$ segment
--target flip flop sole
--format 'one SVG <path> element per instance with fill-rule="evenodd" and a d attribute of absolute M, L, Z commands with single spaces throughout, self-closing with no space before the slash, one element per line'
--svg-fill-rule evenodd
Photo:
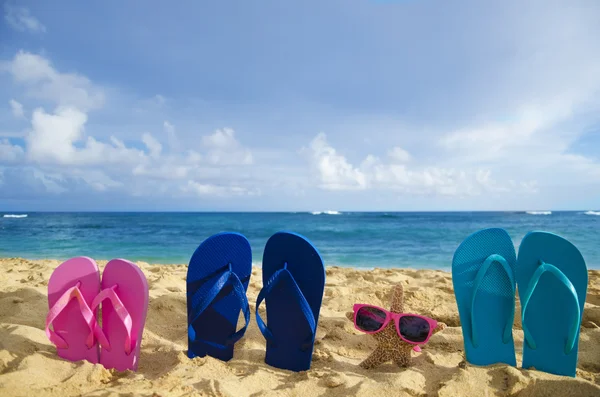
<path fill-rule="evenodd" d="M 452 266 L 452 279 L 462 327 L 466 360 L 474 365 L 486 365 L 501 363 L 516 366 L 516 360 L 512 330 L 515 302 L 515 293 L 514 276 L 512 283 L 505 269 L 495 263 L 485 270 L 484 263 L 493 255 L 498 255 L 503 258 L 514 275 L 516 256 L 512 240 L 504 229 L 492 228 L 479 231 L 469 236 L 457 249 L 454 255 Z M 472 319 L 477 330 L 476 339 L 472 336 Z M 480 270 L 484 272 L 477 287 L 476 280 Z M 504 332 L 509 328 L 509 335 L 504 339 Z"/>
<path fill-rule="evenodd" d="M 93 259 L 86 257 L 75 257 L 64 262 L 55 269 L 48 282 L 48 300 L 49 308 L 52 308 L 55 304 L 68 289 L 80 283 L 79 290 L 90 308 L 93 300 L 100 290 L 100 277 L 97 264 Z M 57 353 L 60 357 L 72 361 L 86 360 L 92 363 L 98 363 L 99 353 L 97 342 L 90 350 L 86 345 L 87 340 L 90 330 L 81 313 L 79 305 L 76 300 L 71 300 L 60 314 L 53 321 L 54 332 L 64 339 L 69 347 L 65 349 L 57 348 Z"/>
<path fill-rule="evenodd" d="M 252 254 L 249 242 L 242 234 L 230 232 L 223 232 L 210 237 L 200 244 L 192 256 L 189 263 L 186 282 L 188 296 L 187 301 L 188 322 L 190 316 L 205 297 L 195 293 L 197 288 L 189 288 L 193 283 L 203 280 L 231 263 L 231 271 L 236 274 L 242 283 L 245 292 L 247 290 L 252 270 Z M 241 308 L 238 299 L 232 290 L 229 294 L 218 296 L 207 308 L 193 324 L 198 342 L 194 342 L 188 338 L 188 357 L 192 358 L 198 356 L 203 357 L 207 355 L 226 361 L 230 360 L 233 356 L 234 346 L 223 349 L 200 341 L 209 341 L 221 345 L 226 344 L 227 338 L 235 332 Z"/>
<path fill-rule="evenodd" d="M 134 344 L 129 355 L 125 351 L 125 343 L 127 335 L 126 329 L 111 302 L 105 299 L 102 304 L 102 328 L 111 346 L 110 351 L 101 347 L 100 362 L 105 368 L 114 368 L 120 371 L 129 370 L 137 370 L 139 360 L 142 336 L 148 310 L 149 294 L 149 289 L 146 277 L 139 267 L 132 262 L 122 259 L 113 259 L 107 263 L 102 276 L 102 290 L 110 289 L 116 286 L 115 292 L 131 317 L 131 338 Z"/>
<path fill-rule="evenodd" d="M 535 343 L 535 349 L 525 340 L 523 351 L 523 368 L 530 368 L 554 374 L 574 377 L 576 373 L 578 353 L 579 328 L 584 308 L 588 282 L 588 272 L 584 259 L 578 249 L 567 240 L 554 234 L 545 232 L 531 232 L 524 237 L 519 249 L 517 264 L 516 279 L 522 307 L 527 303 L 523 324 L 528 330 Z M 550 272 L 542 273 L 533 292 L 527 301 L 526 293 L 537 269 L 544 263 L 549 264 L 557 268 L 566 278 L 573 286 L 578 300 L 575 300 L 573 293 L 560 278 Z M 571 327 L 576 328 L 575 344 L 568 354 L 564 351 Z"/>
<path fill-rule="evenodd" d="M 273 289 L 270 295 L 265 298 L 265 302 L 268 327 L 272 332 L 277 342 L 277 346 L 267 341 L 265 362 L 271 366 L 294 371 L 308 370 L 311 364 L 314 345 L 314 336 L 310 348 L 302 350 L 301 345 L 312 332 L 306 320 L 302 311 L 286 283 L 282 282 Z M 325 285 L 325 270 L 322 258 L 315 247 L 303 236 L 289 232 L 278 232 L 269 239 L 265 247 L 263 258 L 263 285 L 265 285 L 274 273 L 283 268 L 286 263 L 288 269 L 310 307 L 317 326 Z"/>

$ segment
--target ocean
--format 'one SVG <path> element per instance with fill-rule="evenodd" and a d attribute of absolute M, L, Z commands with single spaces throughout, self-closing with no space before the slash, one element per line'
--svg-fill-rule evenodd
<path fill-rule="evenodd" d="M 185 264 L 199 244 L 210 235 L 224 231 L 234 231 L 244 234 L 251 242 L 254 264 L 260 264 L 265 243 L 272 234 L 282 229 L 305 235 L 317 248 L 328 265 L 363 268 L 381 267 L 442 269 L 449 270 L 455 249 L 468 235 L 483 228 L 500 227 L 508 230 L 518 250 L 519 242 L 527 232 L 535 230 L 549 231 L 565 237 L 578 247 L 590 269 L 600 269 L 600 212 L 592 211 L 562 212 L 498 212 L 396 213 L 323 211 L 319 212 L 276 213 L 65 213 L 0 213 L 0 257 L 11 257 L 65 259 L 75 256 L 89 256 L 98 260 L 121 258 L 158 264 Z"/>

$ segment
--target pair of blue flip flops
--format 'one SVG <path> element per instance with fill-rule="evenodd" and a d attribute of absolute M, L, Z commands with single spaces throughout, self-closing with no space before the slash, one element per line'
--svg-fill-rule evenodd
<path fill-rule="evenodd" d="M 259 328 L 266 340 L 266 363 L 274 367 L 296 371 L 302 371 L 310 368 L 316 332 L 325 284 L 325 270 L 323 261 L 316 248 L 305 237 L 289 232 L 279 232 L 270 237 L 265 247 L 262 266 L 263 288 L 259 293 L 256 305 L 256 318 Z M 226 232 L 209 237 L 195 251 L 190 261 L 187 276 L 188 358 L 207 355 L 226 361 L 233 357 L 234 344 L 242 338 L 250 322 L 250 309 L 246 294 L 252 271 L 252 252 L 248 241 L 242 234 Z M 268 326 L 259 315 L 259 306 L 265 301 Z M 236 332 L 240 310 L 245 318 L 245 326 Z"/>
<path fill-rule="evenodd" d="M 480 231 L 468 237 L 456 250 L 452 266 L 452 278 L 463 332 L 466 361 L 476 365 L 486 365 L 501 363 L 516 366 L 516 360 L 512 329 L 515 311 L 515 290 L 518 289 L 524 338 L 522 367 L 535 369 L 554 374 L 574 377 L 576 373 L 580 324 L 583 314 L 588 282 L 588 274 L 585 262 L 580 252 L 572 243 L 554 234 L 545 232 L 531 232 L 524 237 L 520 245 L 517 258 L 512 240 L 504 229 L 493 228 Z"/>

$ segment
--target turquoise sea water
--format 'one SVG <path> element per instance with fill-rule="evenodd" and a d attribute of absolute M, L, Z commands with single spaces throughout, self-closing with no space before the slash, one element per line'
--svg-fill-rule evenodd
<path fill-rule="evenodd" d="M 233 231 L 243 233 L 251 243 L 255 263 L 260 264 L 264 246 L 270 235 L 281 230 L 290 230 L 306 236 L 319 250 L 327 265 L 359 267 L 403 267 L 449 269 L 454 251 L 464 238 L 483 227 L 503 227 L 510 233 L 517 248 L 522 237 L 530 230 L 541 230 L 553 232 L 567 238 L 579 248 L 590 268 L 600 268 L 600 211 L 543 213 L 505 212 L 399 213 L 202 213 L 0 213 L 0 257 L 13 257 L 66 259 L 73 256 L 83 255 L 106 260 L 118 257 L 151 263 L 174 264 L 187 263 L 195 248 L 208 236 L 223 231 Z"/>

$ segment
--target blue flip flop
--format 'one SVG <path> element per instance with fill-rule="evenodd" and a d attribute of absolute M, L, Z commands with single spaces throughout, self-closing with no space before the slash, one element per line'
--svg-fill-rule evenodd
<path fill-rule="evenodd" d="M 208 355 L 226 361 L 230 360 L 233 356 L 234 344 L 243 336 L 250 321 L 250 311 L 246 293 L 252 270 L 252 257 L 250 245 L 247 239 L 241 234 L 225 232 L 211 236 L 198 247 L 190 259 L 187 275 L 188 352 L 188 358 Z M 244 314 L 245 326 L 236 332 L 237 323 L 240 311 Z"/>
<path fill-rule="evenodd" d="M 530 368 L 554 374 L 575 377 L 578 354 L 579 332 L 586 297 L 588 281 L 588 272 L 584 259 L 578 249 L 567 240 L 554 234 L 545 232 L 531 232 L 524 237 L 519 249 L 517 264 L 516 278 L 521 306 L 522 325 L 524 333 L 523 368 Z"/>
<path fill-rule="evenodd" d="M 462 327 L 466 360 L 475 365 L 486 365 L 501 363 L 516 366 L 516 358 L 512 330 L 515 308 L 515 280 L 514 276 L 516 260 L 515 248 L 509 235 L 504 229 L 490 228 L 472 234 L 458 247 L 454 255 L 452 266 L 452 279 Z"/>
<path fill-rule="evenodd" d="M 316 332 L 325 284 L 325 270 L 323 261 L 315 247 L 304 237 L 294 233 L 278 232 L 267 241 L 263 257 L 263 287 L 258 296 L 256 306 L 256 317 L 258 325 L 266 341 L 266 353 L 265 362 L 274 367 L 295 371 L 304 371 L 310 368 Z M 268 327 L 259 315 L 259 306 L 265 299 Z"/>

